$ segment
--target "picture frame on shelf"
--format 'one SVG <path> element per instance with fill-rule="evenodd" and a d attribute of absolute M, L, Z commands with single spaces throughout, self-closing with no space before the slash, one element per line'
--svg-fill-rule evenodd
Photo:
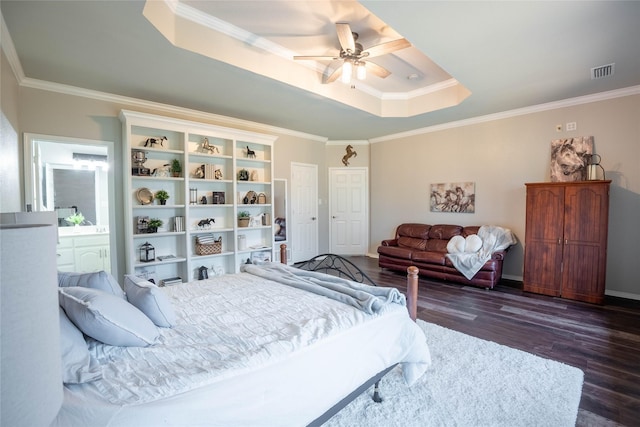
<path fill-rule="evenodd" d="M 218 191 L 214 191 L 213 193 L 212 191 L 212 204 L 225 204 L 225 192 Z"/>

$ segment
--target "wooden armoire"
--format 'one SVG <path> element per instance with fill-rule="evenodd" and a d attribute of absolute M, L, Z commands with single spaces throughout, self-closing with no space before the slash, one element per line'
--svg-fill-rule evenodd
<path fill-rule="evenodd" d="M 601 304 L 604 300 L 606 273 L 609 195 L 610 180 L 595 181 L 526 183 L 526 219 L 523 287 L 524 291 Z"/>

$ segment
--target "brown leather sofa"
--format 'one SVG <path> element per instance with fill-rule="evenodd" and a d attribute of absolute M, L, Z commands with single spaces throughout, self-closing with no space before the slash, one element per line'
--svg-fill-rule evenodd
<path fill-rule="evenodd" d="M 502 274 L 502 266 L 506 250 L 494 252 L 491 257 L 475 275 L 470 280 L 457 270 L 446 256 L 448 243 L 451 238 L 457 235 L 464 237 L 478 232 L 479 226 L 464 226 L 443 224 L 433 225 L 410 223 L 398 225 L 394 239 L 383 240 L 377 251 L 379 255 L 379 267 L 406 272 L 408 266 L 416 266 L 419 270 L 419 275 L 431 278 L 491 289 L 500 281 Z"/>

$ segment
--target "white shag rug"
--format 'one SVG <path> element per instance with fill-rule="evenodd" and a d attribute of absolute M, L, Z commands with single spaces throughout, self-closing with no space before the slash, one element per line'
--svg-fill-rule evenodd
<path fill-rule="evenodd" d="M 381 394 L 384 401 L 378 404 L 371 400 L 372 388 L 351 403 L 327 422 L 324 426 L 331 427 L 377 426 L 382 427 L 470 426 L 477 427 L 517 426 L 558 427 L 575 425 L 581 395 L 584 374 L 580 369 L 491 342 L 472 337 L 437 325 L 418 320 L 419 326 L 425 331 L 432 358 L 432 366 L 418 382 L 410 387 L 406 386 L 397 367 L 381 380 Z"/>

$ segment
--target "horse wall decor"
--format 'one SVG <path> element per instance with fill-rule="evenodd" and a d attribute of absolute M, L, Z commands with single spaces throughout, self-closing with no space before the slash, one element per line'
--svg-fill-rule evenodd
<path fill-rule="evenodd" d="M 357 158 L 357 152 L 353 150 L 353 146 L 351 145 L 347 145 L 346 149 L 345 147 L 346 153 L 342 159 L 342 163 L 346 166 L 350 165 L 349 164 L 349 160 L 350 158 L 356 156 Z"/>

